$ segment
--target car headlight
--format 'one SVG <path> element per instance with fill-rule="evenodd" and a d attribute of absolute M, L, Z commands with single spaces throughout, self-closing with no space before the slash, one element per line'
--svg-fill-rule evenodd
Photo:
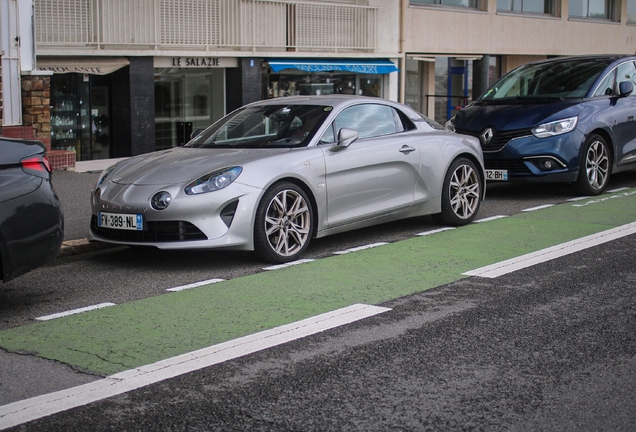
<path fill-rule="evenodd" d="M 226 168 L 216 171 L 199 178 L 188 185 L 185 189 L 186 194 L 192 195 L 210 192 L 222 189 L 229 185 L 239 176 L 242 171 L 242 167 L 236 166 L 237 167 Z"/>
<path fill-rule="evenodd" d="M 542 124 L 532 129 L 532 134 L 538 138 L 544 138 L 558 135 L 567 133 L 575 129 L 578 122 L 578 116 Z"/>
<path fill-rule="evenodd" d="M 454 121 L 455 117 L 453 116 L 452 118 L 448 120 L 445 124 L 445 129 L 450 132 L 456 132 L 455 126 L 454 125 Z"/>
<path fill-rule="evenodd" d="M 114 164 L 104 170 L 101 174 L 96 184 L 95 188 L 99 187 L 100 185 L 104 183 L 116 166 L 116 164 Z"/>

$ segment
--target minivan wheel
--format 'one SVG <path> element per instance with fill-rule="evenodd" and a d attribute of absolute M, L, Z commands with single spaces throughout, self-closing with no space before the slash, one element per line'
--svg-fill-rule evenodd
<path fill-rule="evenodd" d="M 254 241 L 255 251 L 259 257 L 269 262 L 283 263 L 295 260 L 306 250 L 311 239 L 314 220 L 313 211 L 308 198 L 304 191 L 294 183 L 282 182 L 274 185 L 266 192 L 257 208 L 254 232 Z"/>
<path fill-rule="evenodd" d="M 433 215 L 434 219 L 441 223 L 454 226 L 459 226 L 468 224 L 474 219 L 480 206 L 482 191 L 482 180 L 474 163 L 468 159 L 464 158 L 459 158 L 452 163 L 446 174 L 443 186 L 442 195 L 442 203 L 441 213 Z"/>
<path fill-rule="evenodd" d="M 603 192 L 607 185 L 611 170 L 611 157 L 608 146 L 604 138 L 596 134 L 592 134 L 587 138 L 581 160 L 581 163 L 578 177 L 574 185 L 575 190 L 582 195 L 597 195 Z"/>

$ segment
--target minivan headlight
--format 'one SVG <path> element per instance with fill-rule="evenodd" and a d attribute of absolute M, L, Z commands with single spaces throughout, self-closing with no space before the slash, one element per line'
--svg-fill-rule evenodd
<path fill-rule="evenodd" d="M 215 171 L 197 179 L 184 188 L 187 195 L 192 195 L 210 192 L 222 189 L 229 185 L 239 176 L 242 171 L 242 167 L 236 165 L 235 167 L 227 168 Z"/>
<path fill-rule="evenodd" d="M 564 134 L 574 130 L 578 122 L 578 116 L 560 120 L 542 124 L 532 129 L 532 134 L 538 138 L 544 138 Z"/>

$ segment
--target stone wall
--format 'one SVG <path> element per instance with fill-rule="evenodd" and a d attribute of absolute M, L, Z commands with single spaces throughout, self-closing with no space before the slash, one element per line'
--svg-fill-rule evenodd
<path fill-rule="evenodd" d="M 35 134 L 35 138 L 41 141 L 47 146 L 48 151 L 51 147 L 51 137 L 50 133 L 51 129 L 50 100 L 50 75 L 23 75 L 21 79 L 21 86 L 23 121 L 23 126 L 32 126 Z"/>

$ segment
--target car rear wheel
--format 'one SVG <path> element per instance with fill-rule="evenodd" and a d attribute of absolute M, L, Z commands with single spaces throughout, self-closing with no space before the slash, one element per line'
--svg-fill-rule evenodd
<path fill-rule="evenodd" d="M 259 204 L 256 215 L 254 238 L 255 250 L 258 256 L 269 262 L 283 263 L 295 260 L 305 251 L 310 242 L 313 226 L 313 211 L 306 194 L 301 188 L 292 183 L 282 182 L 274 185 L 266 192 Z"/>
<path fill-rule="evenodd" d="M 475 218 L 480 206 L 482 191 L 482 180 L 474 163 L 468 159 L 464 158 L 459 158 L 452 163 L 446 174 L 443 186 L 442 195 L 442 209 L 441 213 L 433 215 L 438 222 L 449 225 L 458 226 L 464 225 L 469 223 Z"/>
<path fill-rule="evenodd" d="M 604 138 L 596 134 L 592 134 L 587 140 L 585 145 L 578 177 L 574 185 L 576 191 L 583 195 L 597 195 L 603 192 L 607 185 L 611 169 L 611 162 L 609 148 Z"/>

